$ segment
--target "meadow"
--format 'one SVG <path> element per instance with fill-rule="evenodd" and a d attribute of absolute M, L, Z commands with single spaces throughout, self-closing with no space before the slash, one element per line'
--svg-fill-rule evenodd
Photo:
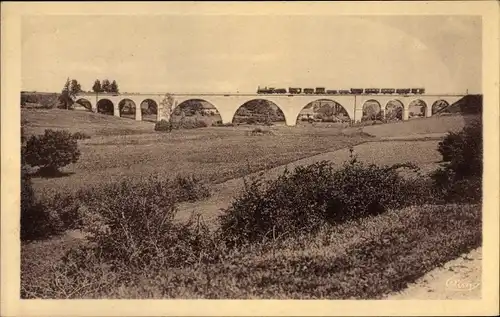
<path fill-rule="evenodd" d="M 40 197 L 52 196 L 59 192 L 73 192 L 82 188 L 97 187 L 101 184 L 151 175 L 166 179 L 181 175 L 194 175 L 209 183 L 218 183 L 257 171 L 267 169 L 321 153 L 355 145 L 373 138 L 362 134 L 341 135 L 341 128 L 306 127 L 299 129 L 288 127 L 266 127 L 273 135 L 253 136 L 248 133 L 255 127 L 212 127 L 188 130 L 175 130 L 171 133 L 154 132 L 152 123 L 135 121 L 97 114 L 60 110 L 41 111 L 23 110 L 22 117 L 26 122 L 24 131 L 28 135 L 42 133 L 46 128 L 67 130 L 71 132 L 82 132 L 90 135 L 91 139 L 78 141 L 82 155 L 78 162 L 61 169 L 65 176 L 54 178 L 33 178 L 35 190 Z"/>
<path fill-rule="evenodd" d="M 481 205 L 476 198 L 454 203 L 429 186 L 429 175 L 411 174 L 411 178 L 401 177 L 398 166 L 383 166 L 410 160 L 409 169 L 427 166 L 433 169 L 439 166 L 438 141 L 411 141 L 412 137 L 443 136 L 447 131 L 460 131 L 472 117 L 453 116 L 414 120 L 410 122 L 347 128 L 341 125 L 313 125 L 260 127 L 266 134 L 252 133 L 256 126 L 211 127 L 162 133 L 153 131 L 154 124 L 96 114 L 61 110 L 21 110 L 26 135 L 41 134 L 45 128 L 61 129 L 89 134 L 92 138 L 77 141 L 82 154 L 79 161 L 62 169 L 63 175 L 55 178 L 31 178 L 37 201 L 52 202 L 48 210 L 57 213 L 68 208 L 76 212 L 62 215 L 84 219 L 80 234 L 71 230 L 42 241 L 23 242 L 21 248 L 21 298 L 172 298 L 375 299 L 405 288 L 408 284 L 434 268 L 481 245 Z M 218 212 L 223 217 L 212 217 L 212 227 L 203 220 L 211 195 L 202 187 L 180 187 L 179 194 L 171 195 L 168 191 L 178 189 L 179 183 L 161 183 L 179 176 L 194 175 L 212 190 L 229 191 L 220 195 L 226 206 Z M 164 220 L 183 212 L 182 204 L 195 201 L 195 214 L 181 222 Z M 478 184 L 466 182 L 450 189 L 468 192 Z M 408 141 L 375 142 L 390 137 L 408 137 Z M 283 173 L 283 165 L 296 166 L 292 174 Z M 321 156 L 331 160 L 327 169 L 318 161 Z M 183 191 L 194 191 L 196 195 L 191 199 L 182 196 Z M 155 177 L 154 181 L 139 184 L 150 176 Z M 243 181 L 240 177 L 253 174 L 252 179 Z M 232 191 L 242 182 L 241 190 Z"/>

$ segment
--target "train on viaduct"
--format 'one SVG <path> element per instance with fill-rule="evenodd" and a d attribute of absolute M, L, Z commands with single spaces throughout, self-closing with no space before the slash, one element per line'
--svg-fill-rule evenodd
<path fill-rule="evenodd" d="M 402 88 L 398 89 L 390 88 L 354 88 L 347 90 L 331 90 L 321 87 L 313 88 L 291 88 L 287 89 L 263 88 L 259 87 L 257 93 L 169 93 L 176 107 L 189 100 L 202 100 L 208 102 L 216 108 L 221 117 L 223 123 L 231 123 L 238 109 L 247 102 L 258 99 L 270 101 L 282 110 L 287 125 L 292 126 L 296 125 L 299 114 L 310 103 L 321 100 L 328 100 L 337 103 L 345 110 L 351 121 L 356 122 L 361 121 L 363 110 L 367 104 L 375 102 L 379 105 L 384 116 L 390 102 L 395 102 L 403 108 L 402 115 L 402 120 L 409 120 L 410 104 L 418 101 L 425 106 L 425 117 L 431 117 L 433 104 L 440 102 L 450 105 L 463 98 L 466 94 L 427 94 L 424 88 Z M 74 101 L 85 100 L 90 104 L 93 112 L 98 112 L 98 105 L 105 99 L 113 104 L 113 112 L 114 116 L 120 116 L 119 103 L 126 99 L 135 105 L 135 120 L 142 120 L 141 105 L 146 100 L 154 102 L 157 106 L 157 120 L 168 119 L 168 113 L 163 108 L 165 93 L 136 93 L 100 94 L 90 93 L 80 93 L 72 97 Z"/>

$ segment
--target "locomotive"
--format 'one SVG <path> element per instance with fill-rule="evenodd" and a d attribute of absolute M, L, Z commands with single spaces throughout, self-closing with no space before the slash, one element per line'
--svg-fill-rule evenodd
<path fill-rule="evenodd" d="M 334 90 L 328 89 L 328 91 L 325 87 L 307 88 L 288 87 L 288 91 L 286 88 L 279 88 L 269 87 L 260 88 L 260 85 L 257 90 L 257 94 L 292 94 L 290 95 L 304 94 L 311 95 L 309 94 L 324 95 L 351 95 L 374 94 L 391 94 L 406 95 L 413 94 L 418 95 L 425 94 L 425 88 L 355 88 Z"/>

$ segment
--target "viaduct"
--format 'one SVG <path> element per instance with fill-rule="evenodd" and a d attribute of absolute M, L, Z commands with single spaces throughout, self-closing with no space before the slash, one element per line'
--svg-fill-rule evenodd
<path fill-rule="evenodd" d="M 295 126 L 297 118 L 302 109 L 311 102 L 322 100 L 329 100 L 340 104 L 346 111 L 350 119 L 356 122 L 361 120 L 366 102 L 377 102 L 384 115 L 390 101 L 399 102 L 403 108 L 403 120 L 408 120 L 410 103 L 419 100 L 425 104 L 425 117 L 432 117 L 432 105 L 437 102 L 442 101 L 450 105 L 463 98 L 466 94 L 424 94 L 420 95 L 374 94 L 347 95 L 287 94 L 259 94 L 229 93 L 225 94 L 219 93 L 202 93 L 198 94 L 182 93 L 171 93 L 176 107 L 189 100 L 203 100 L 213 105 L 218 111 L 224 123 L 230 123 L 239 107 L 249 101 L 258 99 L 271 101 L 281 109 L 284 114 L 287 126 Z M 99 103 L 104 100 L 108 100 L 113 104 L 114 116 L 120 116 L 119 103 L 124 100 L 132 101 L 136 106 L 135 120 L 142 120 L 141 105 L 144 101 L 153 100 L 157 106 L 157 120 L 168 119 L 162 108 L 161 102 L 166 94 L 154 93 L 150 94 L 130 93 L 113 94 L 105 93 L 100 94 L 92 93 L 80 93 L 73 97 L 74 101 L 86 100 L 90 103 L 93 112 L 98 112 Z"/>

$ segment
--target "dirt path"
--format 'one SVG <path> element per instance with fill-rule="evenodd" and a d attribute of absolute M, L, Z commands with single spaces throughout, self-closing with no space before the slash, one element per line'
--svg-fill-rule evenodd
<path fill-rule="evenodd" d="M 414 163 L 421 167 L 423 172 L 428 172 L 437 167 L 441 157 L 436 150 L 439 140 L 428 140 L 418 141 L 392 141 L 370 142 L 359 145 L 354 147 L 354 152 L 360 161 L 377 164 L 385 164 L 389 165 L 409 161 Z M 243 178 L 237 178 L 212 186 L 212 196 L 207 200 L 199 201 L 192 203 L 184 203 L 179 206 L 178 220 L 187 219 L 193 211 L 202 212 L 204 220 L 209 222 L 218 215 L 221 208 L 228 208 L 232 198 L 243 189 L 244 183 Z M 339 166 L 344 162 L 348 160 L 350 153 L 348 147 L 340 150 L 329 152 L 299 160 L 284 166 L 280 166 L 266 171 L 262 173 L 263 177 L 268 179 L 275 178 L 282 173 L 287 166 L 289 170 L 301 165 L 306 165 L 325 160 L 329 160 Z M 255 176 L 260 174 L 260 172 L 250 174 Z"/>
<path fill-rule="evenodd" d="M 460 257 L 447 263 L 441 267 L 436 268 L 420 278 L 414 283 L 401 292 L 389 295 L 384 299 L 393 300 L 444 300 L 455 299 L 460 300 L 477 299 L 481 299 L 481 284 L 482 262 L 482 248 L 478 248 L 466 254 L 461 255 Z"/>

